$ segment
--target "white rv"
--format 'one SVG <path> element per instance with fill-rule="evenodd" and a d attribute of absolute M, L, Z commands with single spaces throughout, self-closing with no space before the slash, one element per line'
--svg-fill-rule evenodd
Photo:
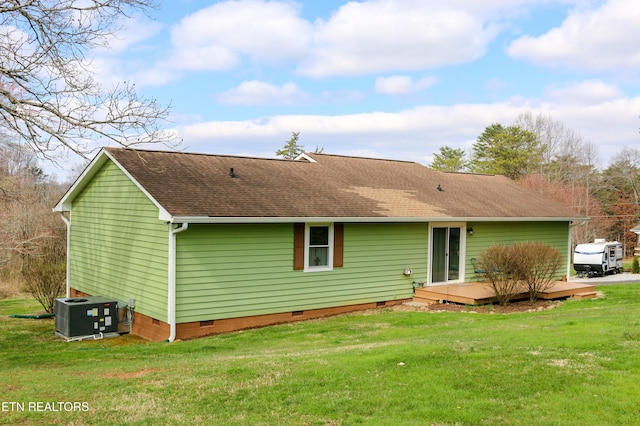
<path fill-rule="evenodd" d="M 574 268 L 579 275 L 591 277 L 595 275 L 615 274 L 623 270 L 622 259 L 623 261 L 623 251 L 622 244 L 618 242 L 607 242 L 604 240 L 595 240 L 594 243 L 578 244 L 575 249 L 573 262 Z"/>

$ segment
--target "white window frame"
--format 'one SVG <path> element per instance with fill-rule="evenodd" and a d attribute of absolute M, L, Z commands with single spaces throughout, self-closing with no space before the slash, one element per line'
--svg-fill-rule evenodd
<path fill-rule="evenodd" d="M 333 223 L 306 223 L 305 228 L 304 262 L 304 272 L 312 272 L 333 271 L 334 242 L 334 227 Z M 328 227 L 328 252 L 327 265 L 322 265 L 318 266 L 310 265 L 309 259 L 310 249 L 310 231 L 311 227 Z"/>

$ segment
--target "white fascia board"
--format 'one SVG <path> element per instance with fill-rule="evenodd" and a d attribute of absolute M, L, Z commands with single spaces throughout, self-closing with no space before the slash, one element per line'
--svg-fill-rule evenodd
<path fill-rule="evenodd" d="M 311 163 L 317 163 L 317 161 L 308 155 L 304 153 L 302 153 L 293 159 L 296 161 L 306 160 L 307 161 Z"/>
<path fill-rule="evenodd" d="M 209 224 L 244 223 L 289 223 L 298 222 L 317 223 L 326 222 L 363 223 L 396 223 L 401 222 L 406 223 L 425 222 L 498 222 L 570 222 L 580 220 L 585 220 L 585 218 L 565 217 L 545 217 L 539 218 L 533 217 L 511 218 L 489 217 L 208 217 L 176 216 L 169 219 L 162 219 L 174 223 Z"/>
<path fill-rule="evenodd" d="M 66 212 L 71 211 L 72 202 L 76 195 L 81 191 L 107 160 L 106 152 L 103 148 L 88 165 L 82 173 L 75 181 L 62 197 L 58 203 L 54 206 L 53 211 L 56 212 Z"/>
<path fill-rule="evenodd" d="M 471 222 L 566 222 L 587 221 L 591 219 L 588 217 L 465 217 L 461 218 L 453 218 L 458 221 Z M 440 219 L 436 219 L 433 221 L 441 221 Z M 443 219 L 444 222 L 447 219 Z"/>
<path fill-rule="evenodd" d="M 167 210 L 140 184 L 120 163 L 107 152 L 105 150 L 105 153 L 114 163 L 136 186 L 158 209 L 159 213 L 159 220 L 166 221 L 171 221 L 171 216 Z"/>
<path fill-rule="evenodd" d="M 111 160 L 134 184 L 159 210 L 159 219 L 165 221 L 171 221 L 171 216 L 158 201 L 154 199 L 142 185 L 112 156 L 103 148 L 87 167 L 70 188 L 63 196 L 53 209 L 54 212 L 60 212 L 71 211 L 72 203 L 75 198 L 108 160 Z"/>

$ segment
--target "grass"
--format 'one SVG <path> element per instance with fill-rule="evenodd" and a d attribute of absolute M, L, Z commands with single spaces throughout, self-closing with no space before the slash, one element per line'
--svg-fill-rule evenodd
<path fill-rule="evenodd" d="M 20 280 L 13 277 L 1 270 L 0 271 L 0 299 L 11 298 L 19 297 L 24 295 L 24 283 Z"/>
<path fill-rule="evenodd" d="M 137 425 L 210 424 L 233 425 L 566 425 L 640 424 L 640 284 L 601 287 L 606 298 L 566 302 L 558 308 L 540 312 L 503 315 L 461 313 L 402 312 L 386 309 L 172 343 L 150 343 L 131 336 L 100 340 L 68 343 L 53 336 L 53 320 L 10 319 L 7 315 L 39 309 L 37 304 L 28 300 L 0 300 L 0 402 L 24 403 L 25 411 L 7 406 L 0 414 L 0 424 L 128 424 Z M 43 411 L 29 410 L 28 402 L 85 403 L 79 410 Z"/>

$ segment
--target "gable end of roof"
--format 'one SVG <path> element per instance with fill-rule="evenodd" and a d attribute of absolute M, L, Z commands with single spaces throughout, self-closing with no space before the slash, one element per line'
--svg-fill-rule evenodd
<path fill-rule="evenodd" d="M 53 208 L 53 212 L 68 212 L 72 210 L 73 200 L 83 191 L 86 186 L 102 168 L 108 161 L 112 161 L 125 176 L 143 193 L 159 210 L 159 219 L 165 221 L 171 221 L 171 216 L 163 206 L 131 175 L 127 169 L 120 164 L 114 156 L 109 153 L 109 149 L 103 148 L 94 158 L 81 174 L 74 182 L 61 198 L 59 202 Z"/>

